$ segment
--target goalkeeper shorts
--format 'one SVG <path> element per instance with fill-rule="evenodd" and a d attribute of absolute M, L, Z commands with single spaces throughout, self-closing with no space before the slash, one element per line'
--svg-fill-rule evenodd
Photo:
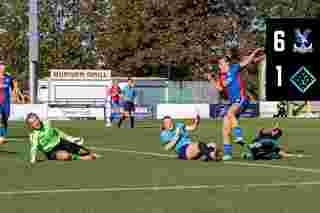
<path fill-rule="evenodd" d="M 48 159 L 51 160 L 56 160 L 56 153 L 60 151 L 64 151 L 69 153 L 72 154 L 80 154 L 80 150 L 84 149 L 85 151 L 85 148 L 81 146 L 74 143 L 69 142 L 64 140 L 60 140 L 62 141 L 50 151 L 46 153 L 45 153 Z"/>

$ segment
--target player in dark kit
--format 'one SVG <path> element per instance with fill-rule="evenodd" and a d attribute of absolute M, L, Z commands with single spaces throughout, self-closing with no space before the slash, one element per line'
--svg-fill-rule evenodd
<path fill-rule="evenodd" d="M 250 144 L 246 145 L 245 144 L 246 150 L 246 151 L 241 154 L 242 159 L 255 160 L 270 160 L 285 159 L 292 156 L 290 155 L 292 154 L 287 153 L 287 147 L 281 146 L 280 141 L 280 137 L 282 136 L 283 132 L 280 128 L 274 127 L 276 128 L 263 128 L 259 130 L 257 135 L 255 139 Z"/>
<path fill-rule="evenodd" d="M 128 85 L 127 85 L 123 88 L 121 92 L 123 101 L 124 101 L 123 105 L 124 111 L 119 121 L 118 126 L 120 128 L 123 121 L 129 117 L 130 119 L 130 124 L 131 128 L 134 128 L 134 122 L 135 104 L 135 99 L 137 95 L 137 93 L 135 87 L 135 83 L 133 79 L 129 78 L 128 81 Z"/>

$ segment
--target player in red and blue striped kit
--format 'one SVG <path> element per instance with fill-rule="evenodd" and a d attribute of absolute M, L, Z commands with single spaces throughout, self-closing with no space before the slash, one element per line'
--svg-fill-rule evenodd
<path fill-rule="evenodd" d="M 119 116 L 120 112 L 120 101 L 121 89 L 117 83 L 115 81 L 111 87 L 108 92 L 111 97 L 111 111 L 110 122 L 112 123 L 113 120 L 118 116 Z"/>
<path fill-rule="evenodd" d="M 5 66 L 4 64 L 0 64 L 0 144 L 2 144 L 6 143 L 7 130 L 8 126 L 8 121 L 10 113 L 11 94 L 14 87 L 13 78 L 9 75 L 5 73 Z"/>
<path fill-rule="evenodd" d="M 236 143 L 243 145 L 245 144 L 243 138 L 242 130 L 239 125 L 239 121 L 238 121 L 240 113 L 246 109 L 249 103 L 248 97 L 247 97 L 245 92 L 246 90 L 244 81 L 241 80 L 240 76 L 240 72 L 241 68 L 253 62 L 260 60 L 261 56 L 256 56 L 263 49 L 258 48 L 249 56 L 244 60 L 237 64 L 231 63 L 231 58 L 227 56 L 224 56 L 218 59 L 219 69 L 220 74 L 219 79 L 214 80 L 211 75 L 208 75 L 208 79 L 213 81 L 216 88 L 223 91 L 230 101 L 230 105 L 224 116 L 223 127 L 224 156 L 224 160 L 232 160 L 232 145 L 230 139 L 231 134 L 233 134 Z"/>

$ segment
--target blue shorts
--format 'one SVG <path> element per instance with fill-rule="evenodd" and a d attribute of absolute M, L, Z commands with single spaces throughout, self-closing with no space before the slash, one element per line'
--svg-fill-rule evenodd
<path fill-rule="evenodd" d="M 0 121 L 3 125 L 3 123 L 8 121 L 10 113 L 10 105 L 5 104 L 1 104 L 0 107 Z"/>
<path fill-rule="evenodd" d="M 119 100 L 112 100 L 111 103 L 111 108 L 120 108 L 120 104 Z"/>
<path fill-rule="evenodd" d="M 177 152 L 178 156 L 179 159 L 183 160 L 187 160 L 188 159 L 186 155 L 186 151 L 188 146 L 190 145 L 188 144 L 183 145 Z"/>
<path fill-rule="evenodd" d="M 57 152 L 62 151 L 68 152 L 70 154 L 80 154 L 81 149 L 86 150 L 85 148 L 81 146 L 74 143 L 70 143 L 70 142 L 64 140 L 60 140 L 62 141 L 57 145 L 50 151 L 44 154 L 47 156 L 48 160 L 57 160 L 56 156 Z"/>
<path fill-rule="evenodd" d="M 228 106 L 225 111 L 224 116 L 226 115 L 230 107 L 234 104 L 239 104 L 240 106 L 238 111 L 235 116 L 238 118 L 239 118 L 240 114 L 241 113 L 243 112 L 248 108 L 249 104 L 249 100 L 247 99 L 239 99 L 232 101 L 230 105 L 229 104 L 229 108 Z"/>
<path fill-rule="evenodd" d="M 124 111 L 132 113 L 130 112 L 133 112 L 134 114 L 135 110 L 135 106 L 134 102 L 130 101 L 125 101 L 124 104 L 123 109 L 124 107 Z"/>

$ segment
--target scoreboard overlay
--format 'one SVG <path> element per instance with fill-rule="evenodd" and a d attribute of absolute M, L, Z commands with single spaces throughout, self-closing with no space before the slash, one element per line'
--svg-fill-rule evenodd
<path fill-rule="evenodd" d="M 285 100 L 289 101 L 310 100 L 320 100 L 320 18 L 271 18 L 267 20 L 266 58 L 267 62 L 266 69 L 266 99 L 269 101 L 280 101 Z"/>

